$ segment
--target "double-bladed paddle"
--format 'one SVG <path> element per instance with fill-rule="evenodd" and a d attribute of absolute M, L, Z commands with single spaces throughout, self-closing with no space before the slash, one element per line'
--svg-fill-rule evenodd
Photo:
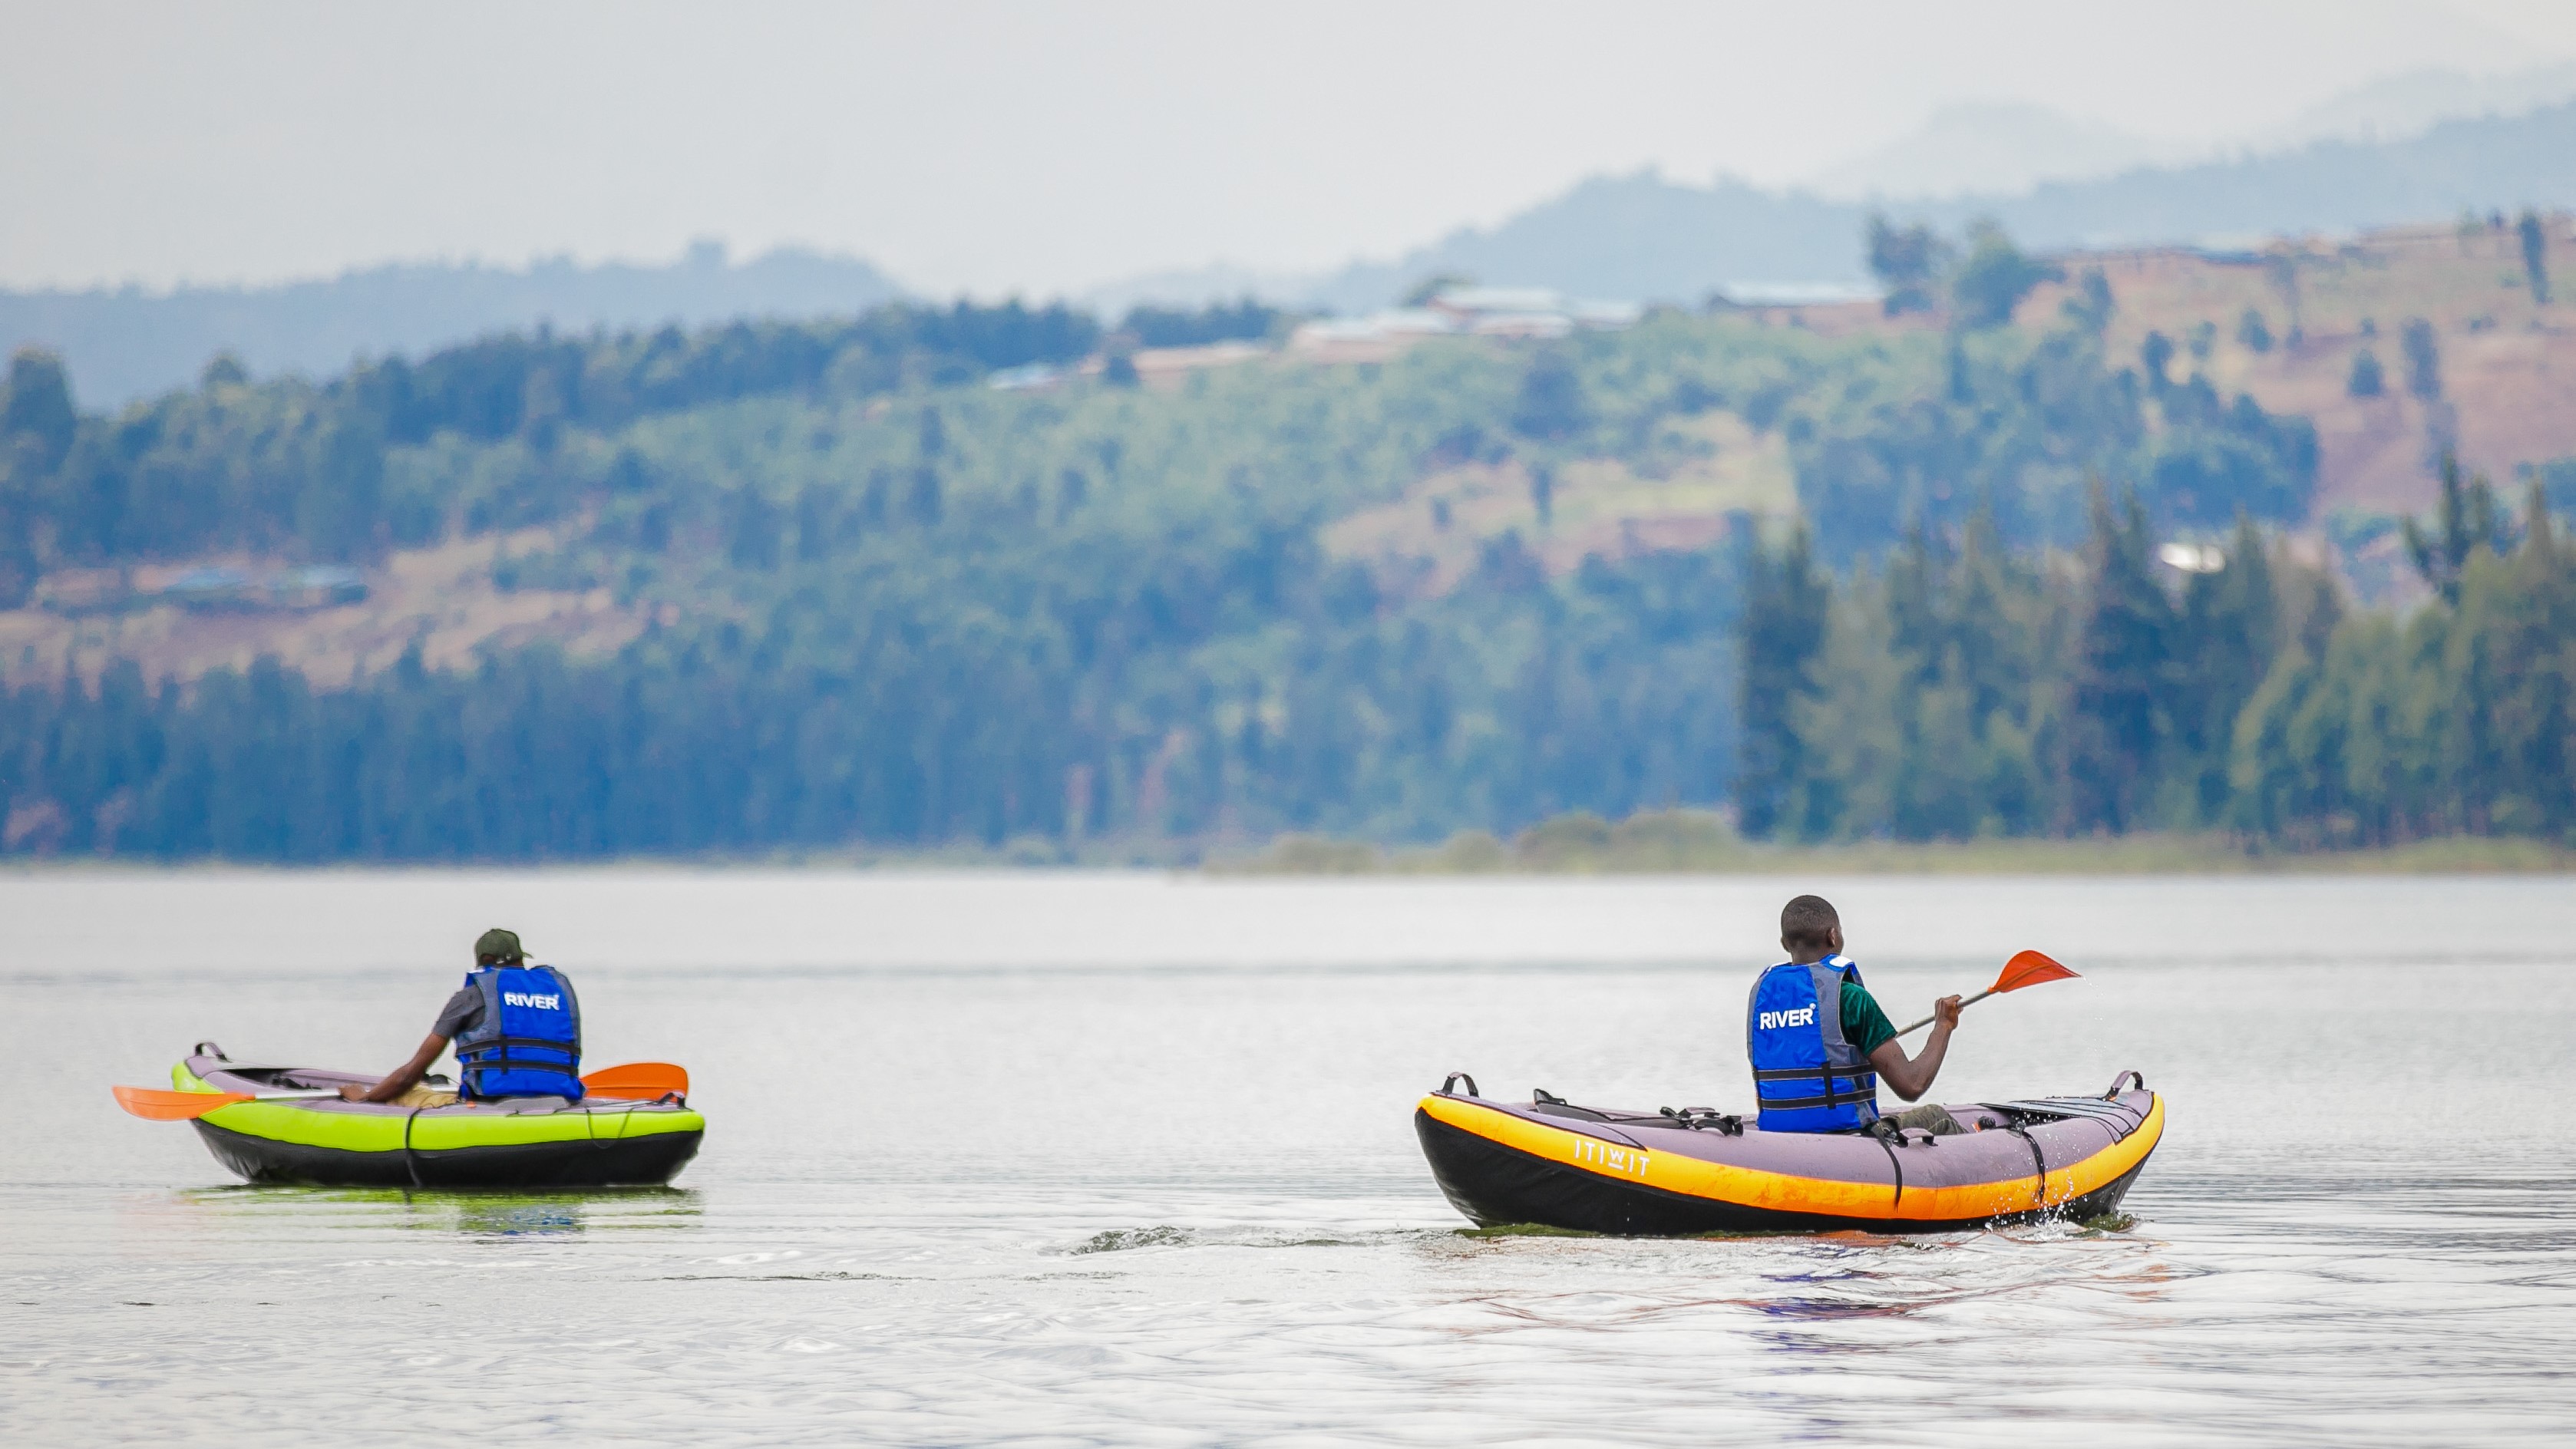
<path fill-rule="evenodd" d="M 318 1089 L 258 1094 L 219 1092 L 195 1092 L 116 1085 L 111 1089 L 118 1104 L 130 1114 L 150 1120 L 191 1120 L 220 1108 L 241 1103 L 313 1100 L 339 1097 L 337 1089 Z"/>
<path fill-rule="evenodd" d="M 1990 996 L 2045 982 L 2078 978 L 2078 974 L 2037 950 L 2023 950 L 2011 957 L 1992 986 L 1961 1001 L 1962 1008 Z M 1937 1018 L 1927 1017 L 1900 1029 L 1895 1036 L 1902 1037 L 1931 1024 Z"/>
<path fill-rule="evenodd" d="M 116 1100 L 130 1114 L 151 1120 L 190 1120 L 227 1106 L 243 1103 L 318 1100 L 339 1097 L 338 1089 L 312 1089 L 267 1093 L 194 1092 L 117 1085 L 111 1089 Z M 653 1100 L 669 1094 L 687 1095 L 689 1080 L 686 1070 L 675 1064 L 643 1061 L 604 1068 L 582 1077 L 586 1095 L 613 1100 Z"/>
<path fill-rule="evenodd" d="M 664 1062 L 638 1062 L 603 1068 L 581 1078 L 587 1095 L 613 1099 L 636 1099 L 649 1100 L 672 1094 L 685 1096 L 689 1089 L 689 1076 L 684 1067 Z"/>

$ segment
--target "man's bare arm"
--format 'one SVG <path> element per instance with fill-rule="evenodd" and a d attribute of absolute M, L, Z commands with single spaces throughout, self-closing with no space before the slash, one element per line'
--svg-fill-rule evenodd
<path fill-rule="evenodd" d="M 419 1083 L 429 1068 L 450 1045 L 447 1037 L 433 1033 L 427 1037 L 412 1058 L 370 1088 L 361 1088 L 354 1085 L 341 1089 L 341 1097 L 350 1101 L 379 1103 L 390 1102 Z"/>
<path fill-rule="evenodd" d="M 1870 1054 L 1869 1061 L 1880 1080 L 1904 1101 L 1915 1102 L 1930 1088 L 1943 1062 L 1947 1045 L 1960 1019 L 1961 998 L 1955 995 L 1937 1000 L 1929 1039 L 1919 1055 L 1909 1058 L 1899 1041 L 1885 1041 Z"/>

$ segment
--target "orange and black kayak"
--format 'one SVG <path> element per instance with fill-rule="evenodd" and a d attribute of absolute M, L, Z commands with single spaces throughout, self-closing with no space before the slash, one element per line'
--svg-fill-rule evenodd
<path fill-rule="evenodd" d="M 1942 1231 L 2055 1215 L 2081 1219 L 2114 1212 L 2161 1138 L 2165 1106 L 2135 1072 L 2124 1072 L 2103 1095 L 1947 1105 L 1968 1133 L 1936 1137 L 1916 1128 L 1890 1138 L 1866 1133 L 1764 1133 L 1750 1119 L 1699 1109 L 1630 1112 L 1578 1106 L 1539 1092 L 1528 1105 L 1484 1099 L 1462 1073 L 1420 1102 L 1414 1124 L 1435 1178 L 1451 1204 L 1479 1226 L 1535 1225 L 1619 1235 L 1678 1236 L 1723 1232 Z"/>

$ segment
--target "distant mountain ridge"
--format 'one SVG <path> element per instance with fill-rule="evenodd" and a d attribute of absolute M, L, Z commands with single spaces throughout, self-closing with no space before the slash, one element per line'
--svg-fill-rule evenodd
<path fill-rule="evenodd" d="M 562 331 L 706 323 L 738 317 L 849 314 L 902 296 L 900 285 L 863 259 L 779 251 L 736 265 L 710 243 L 667 265 L 540 263 L 520 271 L 472 264 L 397 264 L 315 281 L 257 288 L 186 288 L 164 296 L 132 290 L 0 292 L 0 352 L 32 342 L 61 351 L 84 403 L 110 406 L 188 382 L 217 351 L 232 350 L 256 372 L 334 373 L 356 356 L 418 351 L 543 321 Z M 1491 228 L 1463 228 L 1392 260 L 1360 261 L 1327 274 L 1279 277 L 1226 267 L 1167 272 L 1095 288 L 1089 304 L 1114 313 L 1137 301 L 1196 303 L 1253 294 L 1269 302 L 1349 313 L 1382 307 L 1428 276 L 1459 273 L 1493 285 L 1541 286 L 1600 300 L 1698 302 L 1714 292 L 1768 284 L 1865 285 L 1860 239 L 1869 204 L 1723 179 L 1701 187 L 1644 173 L 1589 178 Z M 2043 248 L 2186 242 L 2215 236 L 2355 230 L 2500 208 L 2576 206 L 2576 101 L 2519 114 L 2448 121 L 2400 141 L 2325 140 L 2283 153 L 2042 184 L 2022 193 L 1886 203 L 1891 215 L 1956 230 L 1978 216 L 1993 216 L 2026 245 Z"/>
<path fill-rule="evenodd" d="M 2023 244 L 2043 248 L 2186 242 L 2215 236 L 2349 231 L 2499 208 L 2576 206 L 2576 101 L 2517 115 L 2449 121 L 2400 142 L 2320 141 L 2286 153 L 2169 168 L 2139 168 L 2099 180 L 2044 183 L 2023 194 L 1885 203 L 1890 215 L 1955 230 L 1978 216 L 1995 217 Z M 1393 261 L 1360 263 L 1282 292 L 1278 299 L 1351 311 L 1381 306 L 1423 277 L 1456 272 L 1489 284 L 1551 287 L 1579 295 L 1623 300 L 1696 302 L 1715 290 L 1764 283 L 1860 283 L 1867 280 L 1860 238 L 1871 205 L 1798 191 L 1771 191 L 1728 179 L 1696 187 L 1645 173 L 1593 178 L 1490 229 L 1462 229 Z"/>
<path fill-rule="evenodd" d="M 182 287 L 166 295 L 120 290 L 0 292 L 0 355 L 30 343 L 62 354 L 78 397 L 88 406 L 112 406 L 189 383 L 215 353 L 231 351 L 256 373 L 338 373 L 355 357 L 419 352 L 496 332 L 548 324 L 560 331 L 702 324 L 744 316 L 810 316 L 853 313 L 902 296 L 903 288 L 866 260 L 784 249 L 732 264 L 719 244 L 702 242 L 672 264 L 581 264 L 557 258 L 516 270 L 473 263 L 399 263 L 352 271 L 333 278 L 258 287 Z"/>
<path fill-rule="evenodd" d="M 2133 135 L 2099 121 L 2028 103 L 1972 102 L 1941 107 L 1916 129 L 1813 174 L 1802 185 L 1835 200 L 1915 200 L 2023 194 L 2044 183 L 2098 180 L 2147 167 L 2174 168 L 2276 155 L 2326 141 L 2393 142 L 2412 139 L 2449 120 L 2514 117 L 2576 99 L 2576 63 L 2559 63 L 2496 75 L 2431 68 L 2382 77 L 2228 142 L 2198 142 Z"/>
<path fill-rule="evenodd" d="M 2206 158 L 2104 124 L 2036 105 L 1979 103 L 1943 107 L 1913 132 L 1810 176 L 1806 186 L 1834 200 L 1921 199 L 1980 194 L 2016 194 L 2045 182 L 2097 179 L 2146 166 L 2184 164 Z"/>
<path fill-rule="evenodd" d="M 2442 122 L 2470 118 L 2512 117 L 2576 98 L 2576 62 L 2560 62 L 2505 74 L 2473 75 L 2456 70 L 2428 69 L 2384 77 L 2333 97 L 2251 137 L 2248 150 L 2269 152 L 2323 140 L 2398 140 L 2417 135 Z"/>

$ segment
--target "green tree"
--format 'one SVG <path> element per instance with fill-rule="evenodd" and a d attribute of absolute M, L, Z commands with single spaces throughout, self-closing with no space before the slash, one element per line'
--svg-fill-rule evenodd
<path fill-rule="evenodd" d="M 34 470 L 47 473 L 60 466 L 71 447 L 79 423 L 67 376 L 57 355 L 35 348 L 20 348 L 12 355 L 5 385 L 0 385 L 0 444 L 25 450 L 20 455 Z"/>
<path fill-rule="evenodd" d="M 2048 636 L 2050 621 L 2062 615 L 2032 559 L 2017 559 L 2005 545 L 1991 500 L 1982 500 L 1965 527 L 1948 615 L 1951 675 L 1968 690 L 1972 721 L 1981 733 L 1990 732 L 2000 717 L 2027 728 L 2027 712 L 2056 645 Z"/>
<path fill-rule="evenodd" d="M 2303 341 L 2302 308 L 2303 297 L 2298 255 L 2287 251 L 2274 251 L 2267 255 L 2265 261 L 2265 278 L 2282 301 L 2286 318 L 2285 345 L 2295 351 Z"/>
<path fill-rule="evenodd" d="M 381 526 L 384 510 L 384 440 L 369 418 L 356 414 L 320 424 L 309 444 L 295 510 L 295 530 L 302 551 L 309 557 L 342 561 L 373 557 L 383 540 Z"/>
<path fill-rule="evenodd" d="M 2172 340 L 2159 330 L 2151 330 L 2141 344 L 2140 359 L 2145 378 L 2151 391 L 2160 392 L 2171 385 L 2170 366 L 2176 350 Z"/>
<path fill-rule="evenodd" d="M 2576 694 L 2576 661 L 2567 642 L 2576 628 L 2576 571 L 2547 511 L 2533 498 L 2520 542 L 2506 552 L 2500 539 L 2481 538 L 2480 502 L 2454 479 L 2445 499 L 2454 524 L 2435 557 L 2457 563 L 2457 574 L 2439 602 L 2399 623 L 2362 615 L 2337 629 L 2324 678 L 2335 681 L 2337 663 L 2351 654 L 2348 718 L 2334 810 L 2359 822 L 2365 838 L 2384 839 L 2442 831 L 2566 836 L 2576 819 L 2570 803 L 2569 772 L 2576 748 L 2569 703 Z"/>
<path fill-rule="evenodd" d="M 2576 689 L 2576 562 L 2534 487 L 2527 497 L 2522 539 L 2509 556 L 2472 562 L 2462 593 L 2462 629 L 2484 640 L 2475 652 L 2493 680 L 2492 702 L 2484 711 L 2452 711 L 2450 720 L 2478 718 L 2487 730 L 2493 785 L 2485 800 L 2486 828 L 2567 840 L 2576 834 Z"/>
<path fill-rule="evenodd" d="M 2321 672 L 2316 661 L 2303 649 L 2293 649 L 2280 656 L 2240 715 L 2233 734 L 2230 762 L 2229 820 L 2240 830 L 2259 837 L 2281 837 L 2317 813 L 2324 760 L 2313 725 L 2319 714 L 2309 707 Z"/>
<path fill-rule="evenodd" d="M 2249 350 L 2261 354 L 2268 353 L 2273 346 L 2274 338 L 2260 309 L 2249 307 L 2241 314 L 2235 333 L 2236 341 Z"/>
<path fill-rule="evenodd" d="M 2550 299 L 2550 287 L 2547 265 L 2547 239 L 2545 223 L 2536 211 L 2526 208 L 2521 214 L 2517 224 L 2527 283 L 2535 304 L 2546 305 Z"/>
<path fill-rule="evenodd" d="M 2236 722 L 2271 670 L 2282 641 L 2279 600 L 2263 537 L 2250 518 L 2240 514 L 2221 569 L 2189 576 L 2177 621 L 2179 658 L 2189 663 L 2177 675 L 2173 718 L 2189 781 L 2188 811 L 2196 823 L 2218 823 L 2226 814 Z"/>
<path fill-rule="evenodd" d="M 1511 416 L 1511 427 L 1525 437 L 1542 440 L 1560 440 L 1581 432 L 1590 425 L 1591 415 L 1580 376 L 1566 347 L 1550 346 L 1538 350 L 1523 373 Z"/>
<path fill-rule="evenodd" d="M 2081 273 L 2074 294 L 2061 303 L 2061 313 L 2075 326 L 2098 337 L 2107 327 L 2116 310 L 2115 298 L 2103 269 L 2097 266 L 2087 268 Z"/>
<path fill-rule="evenodd" d="M 2464 479 L 2456 454 L 2445 454 L 2440 471 L 2440 490 L 2434 519 L 2430 527 L 2411 516 L 2401 520 L 2401 531 L 2409 556 L 2420 576 L 2448 603 L 2458 603 L 2462 579 L 2471 558 L 2481 550 L 2492 552 L 2501 546 L 2506 522 L 2489 481 L 2482 475 Z"/>
<path fill-rule="evenodd" d="M 1736 793 L 1743 830 L 1759 839 L 1781 830 L 1792 795 L 1806 771 L 1805 745 L 1800 732 L 1800 708 L 1823 692 L 1818 666 L 1826 640 L 1832 596 L 1831 584 L 1816 570 L 1808 530 L 1800 523 L 1776 557 L 1757 542 L 1746 553 L 1739 692 L 1742 739 Z"/>
<path fill-rule="evenodd" d="M 2062 269 L 2029 257 L 2013 244 L 2002 228 L 1991 220 L 1973 222 L 1968 231 L 1969 248 L 1951 280 L 1951 293 L 1961 324 L 1974 329 L 2008 324 L 2021 301 L 2043 281 L 2062 279 Z"/>
<path fill-rule="evenodd" d="M 2077 824 L 2120 832 L 2142 823 L 2153 793 L 2169 720 L 2176 623 L 2174 605 L 2157 579 L 2146 514 L 2132 492 L 2116 510 L 2106 489 L 2096 486 L 2091 501 L 2092 538 L 2085 555 L 2091 584 L 2082 620 L 2071 701 L 2075 724 L 2072 817 Z"/>
<path fill-rule="evenodd" d="M 2408 319 L 2401 328 L 2401 353 L 2407 391 L 2415 397 L 2429 401 L 2438 399 L 2442 393 L 2439 365 L 2439 351 L 2435 330 L 2428 320 L 2419 317 Z"/>
<path fill-rule="evenodd" d="M 1871 214 L 1865 233 L 1867 264 L 1882 288 L 1884 314 L 1891 316 L 1933 309 L 1938 303 L 1938 288 L 1953 258 L 1953 248 L 1926 224 L 1897 228 L 1882 213 Z"/>
<path fill-rule="evenodd" d="M 2384 375 L 2382 365 L 2372 349 L 2366 346 L 2355 352 L 2348 375 L 2346 392 L 2354 398 L 2368 398 L 2381 396 L 2384 392 Z"/>
<path fill-rule="evenodd" d="M 1908 737 L 1918 689 L 1909 685 L 1905 662 L 1893 648 L 1883 594 L 1865 578 L 1825 600 L 1820 642 L 1811 668 L 1812 693 L 1790 696 L 1786 731 L 1796 742 L 1796 770 L 1789 780 L 1776 823 L 1777 834 L 1808 839 L 1885 835 L 1893 829 L 1908 756 Z"/>

